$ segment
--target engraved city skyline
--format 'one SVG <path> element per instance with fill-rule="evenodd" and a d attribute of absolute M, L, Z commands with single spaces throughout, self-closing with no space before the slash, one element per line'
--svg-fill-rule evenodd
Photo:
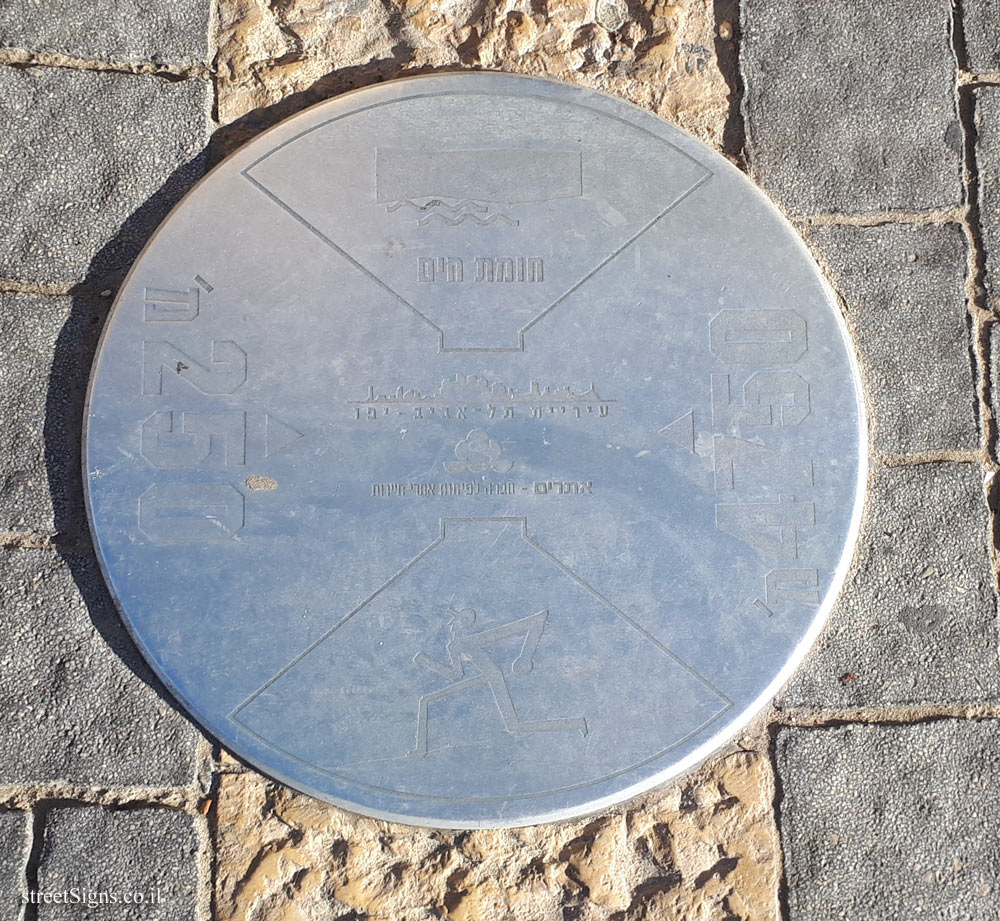
<path fill-rule="evenodd" d="M 456 374 L 454 378 L 443 380 L 435 393 L 425 394 L 417 388 L 406 388 L 401 385 L 390 393 L 378 393 L 373 385 L 369 385 L 365 399 L 348 401 L 349 405 L 367 405 L 444 403 L 465 402 L 516 403 L 567 404 L 578 403 L 609 404 L 617 401 L 600 396 L 593 381 L 586 390 L 578 391 L 567 385 L 554 387 L 532 380 L 525 392 L 508 386 L 502 381 L 494 381 L 475 375 Z"/>

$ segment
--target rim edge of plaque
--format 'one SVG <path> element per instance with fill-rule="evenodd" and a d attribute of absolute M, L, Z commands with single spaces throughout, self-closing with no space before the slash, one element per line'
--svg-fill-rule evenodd
<path fill-rule="evenodd" d="M 143 659 L 177 704 L 182 716 L 262 774 L 317 799 L 372 818 L 420 827 L 463 829 L 520 827 L 585 818 L 660 788 L 691 772 L 752 724 L 794 674 L 813 647 L 841 593 L 854 557 L 867 504 L 869 421 L 863 375 L 858 359 L 857 348 L 839 299 L 801 235 L 779 206 L 745 173 L 709 145 L 660 116 L 616 95 L 551 78 L 488 70 L 458 70 L 439 73 L 401 76 L 358 88 L 315 103 L 292 114 L 249 139 L 218 162 L 175 203 L 143 245 L 119 286 L 103 325 L 91 365 L 84 403 L 81 462 L 86 518 L 101 576 L 122 622 Z M 202 708 L 181 691 L 157 663 L 157 658 L 134 626 L 122 604 L 102 552 L 94 519 L 88 459 L 88 444 L 92 398 L 103 345 L 132 278 L 145 255 L 176 214 L 219 171 L 225 168 L 233 157 L 271 135 L 288 130 L 289 123 L 321 108 L 350 110 L 352 98 L 419 82 L 448 82 L 466 80 L 542 83 L 580 97 L 599 98 L 611 109 L 618 107 L 630 115 L 671 131 L 727 171 L 738 174 L 744 186 L 772 212 L 795 245 L 820 286 L 839 333 L 850 370 L 856 404 L 858 448 L 854 504 L 843 547 L 827 591 L 805 631 L 784 664 L 762 692 L 723 723 L 713 735 L 679 761 L 659 773 L 586 803 L 587 809 L 565 808 L 539 811 L 528 818 L 451 820 L 377 809 L 318 790 L 271 767 L 265 766 L 238 741 L 233 741 L 232 727 L 220 727 L 203 713 Z"/>

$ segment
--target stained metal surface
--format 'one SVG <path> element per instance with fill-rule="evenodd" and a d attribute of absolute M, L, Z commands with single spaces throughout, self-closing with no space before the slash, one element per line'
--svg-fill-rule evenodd
<path fill-rule="evenodd" d="M 180 204 L 150 242 L 118 296 L 93 372 L 87 417 L 86 470 L 89 514 L 104 572 L 132 634 L 157 672 L 194 718 L 228 747 L 272 776 L 348 808 L 406 822 L 457 827 L 527 824 L 587 813 L 642 791 L 691 766 L 743 726 L 800 660 L 833 602 L 853 543 L 863 493 L 863 425 L 850 349 L 834 301 L 795 232 L 737 169 L 688 136 L 629 104 L 568 86 L 497 73 L 421 77 L 364 89 L 312 108 L 263 135 L 220 166 Z"/>

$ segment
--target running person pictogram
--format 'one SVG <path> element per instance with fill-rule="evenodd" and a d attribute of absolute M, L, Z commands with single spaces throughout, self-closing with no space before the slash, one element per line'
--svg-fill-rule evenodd
<path fill-rule="evenodd" d="M 585 718 L 561 718 L 525 721 L 518 718 L 503 669 L 495 663 L 486 650 L 492 644 L 524 634 L 524 641 L 519 652 L 509 667 L 513 675 L 526 675 L 532 670 L 534 654 L 540 641 L 548 614 L 545 610 L 503 625 L 474 633 L 470 632 L 477 618 L 477 612 L 470 608 L 448 611 L 450 637 L 446 645 L 449 663 L 441 663 L 420 651 L 412 660 L 447 678 L 457 679 L 453 684 L 421 697 L 419 702 L 417 744 L 411 755 L 422 756 L 427 753 L 427 728 L 429 703 L 484 684 L 488 685 L 508 732 L 561 731 L 578 731 L 586 737 L 587 725 Z M 477 672 L 466 674 L 470 664 Z"/>

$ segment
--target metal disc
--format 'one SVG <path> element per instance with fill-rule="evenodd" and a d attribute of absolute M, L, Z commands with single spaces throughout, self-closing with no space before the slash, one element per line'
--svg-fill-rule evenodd
<path fill-rule="evenodd" d="M 642 791 L 690 767 L 743 726 L 785 679 L 813 639 L 840 585 L 854 539 L 863 491 L 863 418 L 850 346 L 835 302 L 794 230 L 736 168 L 698 142 L 644 111 L 590 91 L 528 78 L 480 73 L 417 78 L 376 86 L 318 105 L 267 132 L 219 166 L 185 198 L 151 240 L 118 296 L 93 372 L 87 418 L 86 469 L 89 514 L 104 572 L 131 632 L 158 674 L 196 720 L 237 754 L 290 785 L 366 814 L 452 828 L 527 824 L 584 814 Z"/>

